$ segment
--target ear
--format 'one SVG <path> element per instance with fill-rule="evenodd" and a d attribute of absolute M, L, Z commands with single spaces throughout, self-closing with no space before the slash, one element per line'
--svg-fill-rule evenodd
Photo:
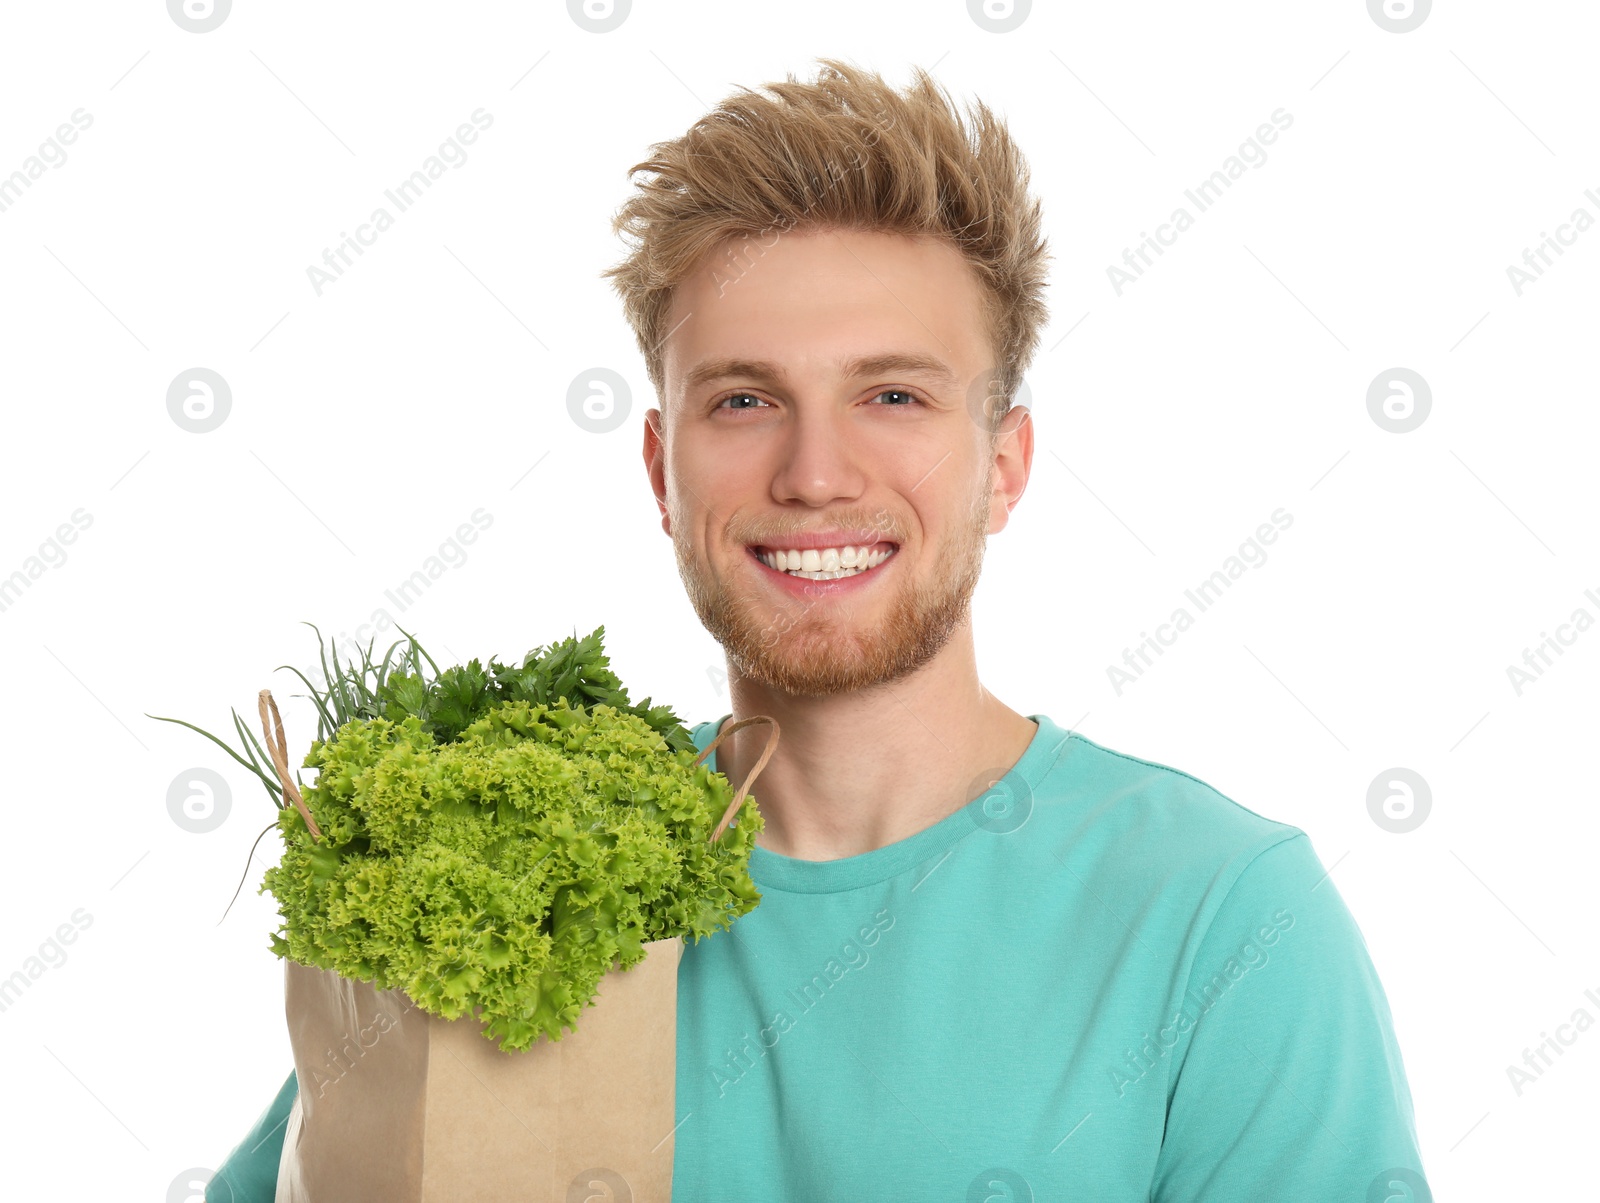
<path fill-rule="evenodd" d="M 665 470 L 664 463 L 665 441 L 661 426 L 662 418 L 660 409 L 650 408 L 645 415 L 643 446 L 643 455 L 652 491 L 657 501 L 663 531 L 670 536 L 671 530 L 666 501 Z"/>
<path fill-rule="evenodd" d="M 1020 500 L 1029 479 L 1033 449 L 1033 429 L 1030 409 L 1025 406 L 1013 406 L 1001 421 L 993 452 L 993 475 L 994 483 L 988 533 L 996 533 L 1006 526 L 1011 511 Z"/>

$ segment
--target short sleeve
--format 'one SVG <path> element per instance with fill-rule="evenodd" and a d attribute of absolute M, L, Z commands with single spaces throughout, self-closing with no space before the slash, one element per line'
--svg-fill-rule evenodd
<path fill-rule="evenodd" d="M 1168 1085 L 1167 1121 L 1150 1196 L 1154 1203 L 1366 1200 L 1376 1180 L 1423 1182 L 1412 1104 L 1387 1001 L 1360 930 L 1303 832 L 1258 853 L 1240 874 L 1209 924 L 1191 969 L 1185 995 L 1174 1004 L 1174 1026 L 1184 1034 Z"/>
<path fill-rule="evenodd" d="M 292 1070 L 275 1098 L 232 1152 L 208 1184 L 205 1194 L 205 1203 L 273 1203 L 287 1120 L 297 1094 L 297 1076 Z"/>

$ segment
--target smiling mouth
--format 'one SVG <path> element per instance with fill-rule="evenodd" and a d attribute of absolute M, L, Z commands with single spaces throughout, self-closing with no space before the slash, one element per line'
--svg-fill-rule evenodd
<path fill-rule="evenodd" d="M 893 556 L 899 546 L 888 541 L 870 545 L 843 545 L 836 547 L 808 549 L 781 549 L 752 546 L 749 551 L 766 566 L 789 576 L 812 580 L 832 580 L 861 575 L 874 569 Z"/>

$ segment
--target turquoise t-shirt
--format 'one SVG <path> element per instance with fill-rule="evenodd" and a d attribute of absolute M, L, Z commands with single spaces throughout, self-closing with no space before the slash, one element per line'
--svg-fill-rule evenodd
<path fill-rule="evenodd" d="M 1106 1203 L 1427 1199 L 1407 1082 L 1386 999 L 1360 932 L 1302 830 L 1258 816 L 1181 771 L 1117 753 L 1034 714 L 1038 730 L 1018 763 L 981 798 L 911 837 L 862 855 L 813 863 L 754 848 L 749 869 L 763 901 L 728 930 L 686 947 L 679 967 L 674 1197 L 690 1203 L 814 1203 L 873 1200 L 1031 1203 L 1070 1198 Z M 212 1182 L 207 1203 L 270 1203 L 294 1075 Z M 694 729 L 702 749 L 723 720 Z"/>

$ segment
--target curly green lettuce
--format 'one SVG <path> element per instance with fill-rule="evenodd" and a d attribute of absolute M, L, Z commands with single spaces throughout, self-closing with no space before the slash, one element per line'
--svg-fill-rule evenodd
<path fill-rule="evenodd" d="M 645 942 L 675 936 L 696 940 L 726 927 L 761 901 L 746 868 L 762 819 L 751 797 L 715 845 L 708 840 L 732 798 L 732 786 L 638 715 L 603 704 L 575 708 L 562 698 L 550 703 L 515 700 L 494 705 L 444 744 L 417 717 L 353 719 L 313 745 L 304 763 L 320 772 L 304 797 L 324 836 L 315 842 L 297 809 L 285 807 L 278 821 L 286 851 L 263 880 L 280 904 L 281 927 L 272 938 L 276 955 L 407 993 L 423 1009 L 450 1019 L 472 1015 L 486 1022 L 485 1035 L 509 1050 L 526 1049 L 541 1036 L 557 1041 L 593 1000 L 602 977 L 615 965 L 625 970 L 643 961 Z"/>

